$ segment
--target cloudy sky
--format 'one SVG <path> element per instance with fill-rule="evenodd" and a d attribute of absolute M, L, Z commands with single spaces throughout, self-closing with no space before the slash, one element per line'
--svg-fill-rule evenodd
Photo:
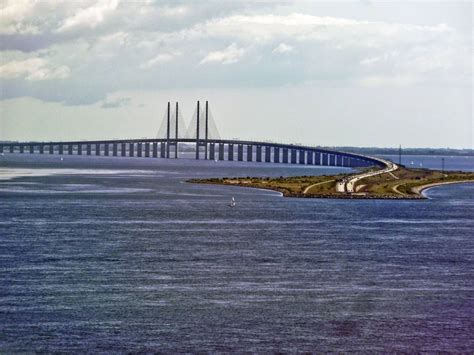
<path fill-rule="evenodd" d="M 41 140 L 152 137 L 156 136 L 168 101 L 180 101 L 185 120 L 191 120 L 196 100 L 208 100 L 222 138 L 258 139 L 318 145 L 441 147 L 473 148 L 473 6 L 471 2 L 405 2 L 355 1 L 351 2 L 287 1 L 278 2 L 218 1 L 89 0 L 85 1 L 21 0 L 0 0 L 0 69 L 1 91 L 0 114 L 0 140 Z"/>

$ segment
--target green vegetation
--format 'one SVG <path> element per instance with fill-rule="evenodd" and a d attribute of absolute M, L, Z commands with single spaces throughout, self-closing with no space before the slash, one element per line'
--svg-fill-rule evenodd
<path fill-rule="evenodd" d="M 421 191 L 424 187 L 464 181 L 474 182 L 474 173 L 457 171 L 444 172 L 435 170 L 400 168 L 392 173 L 386 173 L 362 179 L 357 182 L 355 188 L 356 193 L 341 193 L 336 191 L 336 182 L 351 176 L 346 174 L 333 175 L 268 178 L 249 177 L 241 178 L 227 178 L 195 179 L 188 181 L 195 183 L 215 184 L 248 187 L 268 189 L 281 192 L 284 196 L 293 197 L 351 198 L 385 198 L 389 199 L 396 198 L 423 198 Z"/>

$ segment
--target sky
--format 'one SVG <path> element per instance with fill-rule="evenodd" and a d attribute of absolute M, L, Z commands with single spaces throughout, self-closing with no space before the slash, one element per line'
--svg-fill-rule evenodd
<path fill-rule="evenodd" d="M 185 121 L 191 120 L 197 100 L 207 101 L 222 138 L 234 138 L 328 146 L 429 147 L 474 148 L 473 95 L 473 4 L 469 1 L 458 2 L 312 1 L 165 1 L 89 0 L 81 1 L 25 0 L 0 0 L 0 140 L 64 140 L 156 137 L 168 102 L 178 101 Z"/>

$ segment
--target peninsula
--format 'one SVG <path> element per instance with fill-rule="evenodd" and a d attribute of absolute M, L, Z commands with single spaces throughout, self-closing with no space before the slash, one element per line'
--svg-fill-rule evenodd
<path fill-rule="evenodd" d="M 194 183 L 213 184 L 259 188 L 272 190 L 281 192 L 286 197 L 315 198 L 339 198 L 388 199 L 424 199 L 422 192 L 425 188 L 446 184 L 470 182 L 474 184 L 474 172 L 428 170 L 430 169 L 415 169 L 396 166 L 396 169 L 381 171 L 375 168 L 367 170 L 360 174 L 347 174 L 269 178 L 255 177 L 227 178 L 193 179 L 188 181 Z M 349 181 L 355 181 L 351 188 L 341 190 L 338 186 Z"/>

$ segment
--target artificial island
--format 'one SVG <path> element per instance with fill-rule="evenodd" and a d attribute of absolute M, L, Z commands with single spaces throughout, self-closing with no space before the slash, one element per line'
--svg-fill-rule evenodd
<path fill-rule="evenodd" d="M 274 190 L 280 192 L 286 197 L 313 198 L 382 199 L 422 199 L 427 198 L 421 193 L 425 189 L 439 185 L 470 182 L 474 184 L 474 172 L 446 171 L 409 168 L 393 164 L 390 169 L 382 169 L 370 168 L 358 174 L 346 174 L 268 178 L 256 177 L 226 178 L 194 179 L 188 182 L 198 183 L 226 185 Z"/>

